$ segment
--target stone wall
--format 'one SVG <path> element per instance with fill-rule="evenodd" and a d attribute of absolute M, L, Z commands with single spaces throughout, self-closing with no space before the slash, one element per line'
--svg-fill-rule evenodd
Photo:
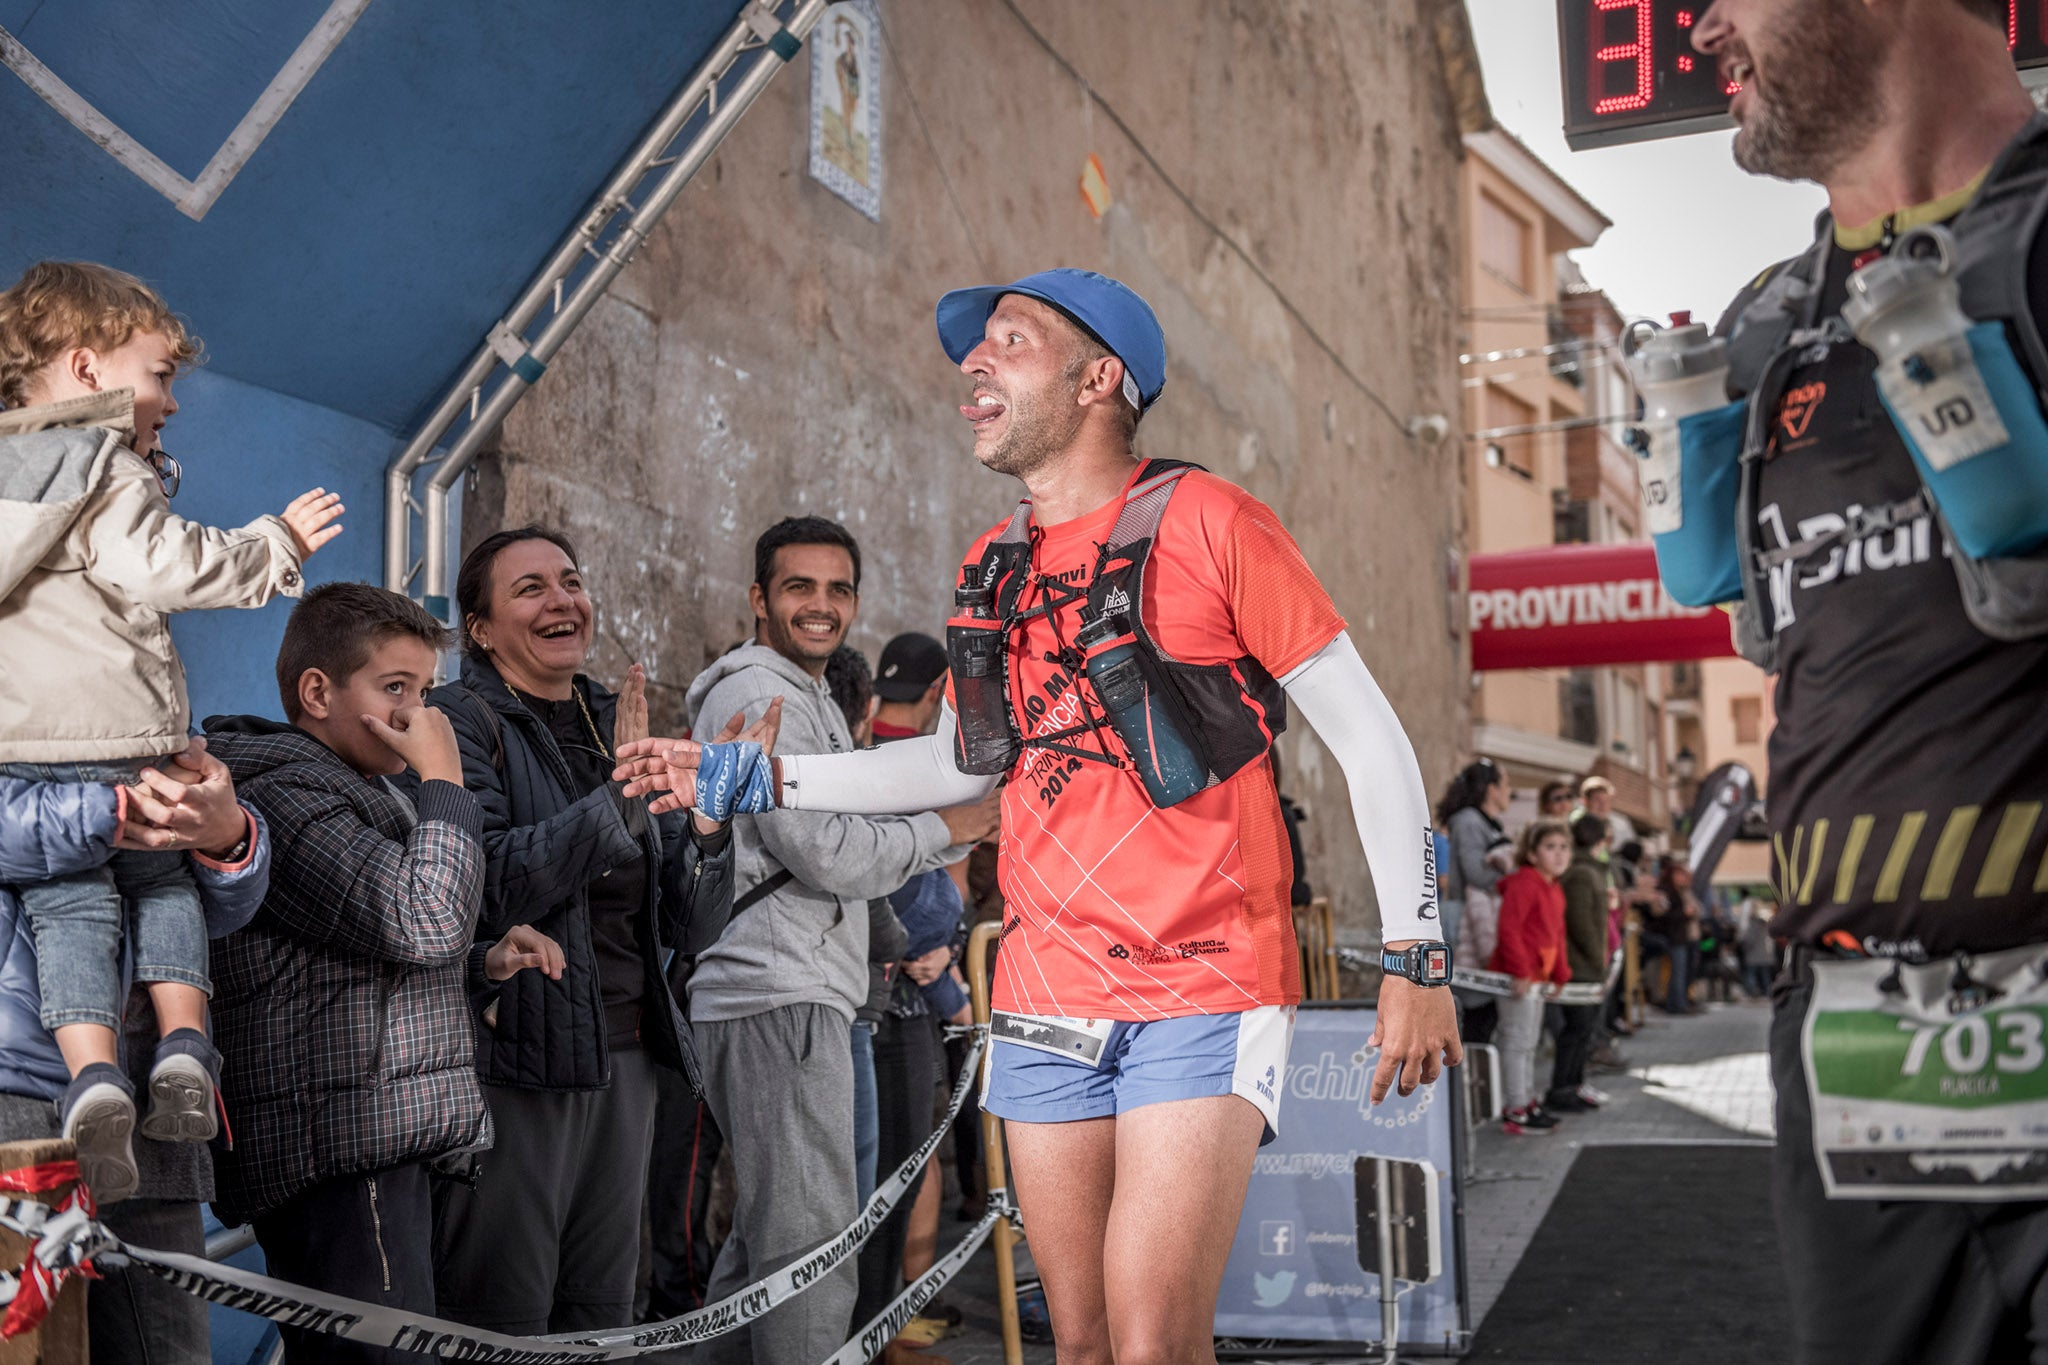
<path fill-rule="evenodd" d="M 1453 595 L 1461 521 L 1457 451 L 1458 116 L 1439 50 L 1440 0 L 1326 6 L 1301 0 L 884 0 L 883 106 L 886 171 L 881 222 L 872 223 L 807 176 L 808 51 L 751 111 L 503 431 L 501 452 L 480 467 L 465 502 L 464 539 L 536 518 L 576 536 L 601 608 L 599 673 L 648 664 L 657 722 L 673 721 L 683 688 L 704 663 L 752 629 L 746 602 L 753 536 L 781 515 L 809 511 L 841 519 L 861 538 L 867 567 L 854 643 L 873 654 L 898 629 L 940 630 L 964 546 L 1013 506 L 1017 486 L 977 467 L 957 407 L 967 387 L 936 345 L 931 308 L 942 291 L 1068 263 L 1119 276 L 1153 303 L 1169 337 L 1169 383 L 1139 434 L 1142 452 L 1194 459 L 1243 484 L 1277 508 L 1334 594 L 1364 655 L 1406 722 L 1434 795 L 1467 737 L 1468 690 Z M 1310 809 L 1311 878 L 1355 938 L 1376 919 L 1337 767 L 1299 726 L 1284 741 L 1288 789 Z M 1114 202 L 1097 220 L 1077 188 L 1088 155 L 1099 156 Z M 1404 434 L 1409 416 L 1449 414 L 1453 437 L 1433 447 Z"/>

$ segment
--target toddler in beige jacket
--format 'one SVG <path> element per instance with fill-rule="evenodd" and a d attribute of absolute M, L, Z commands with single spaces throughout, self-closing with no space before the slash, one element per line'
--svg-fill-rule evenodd
<path fill-rule="evenodd" d="M 199 346 L 156 294 L 131 275 L 89 263 L 42 262 L 0 296 L 0 616 L 0 774 L 34 781 L 114 783 L 120 793 L 123 832 L 111 860 L 96 869 L 17 888 L 36 946 L 42 1022 L 54 1035 L 74 1080 L 60 1102 L 63 1135 L 77 1143 L 82 1173 L 101 1204 L 125 1199 L 137 1187 L 131 1140 L 137 1113 L 132 1087 L 116 1061 L 124 936 L 136 979 L 147 987 L 160 1033 L 143 1136 L 201 1142 L 215 1134 L 218 1057 L 205 1033 L 209 949 L 196 884 L 183 854 L 150 849 L 138 800 L 181 794 L 155 763 L 186 748 L 190 717 L 184 674 L 169 634 L 167 614 L 179 610 L 260 606 L 278 595 L 297 596 L 303 560 L 339 533 L 340 498 L 317 489 L 239 530 L 221 530 L 181 519 L 168 508 L 180 475 L 157 435 L 178 406 L 171 391 L 180 365 L 195 358 Z"/>

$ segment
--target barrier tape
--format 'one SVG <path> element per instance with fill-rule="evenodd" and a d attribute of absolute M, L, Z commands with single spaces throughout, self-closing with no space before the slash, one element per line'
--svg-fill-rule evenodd
<path fill-rule="evenodd" d="M 1620 953 L 1611 955 L 1605 979 L 1601 982 L 1573 982 L 1562 985 L 1554 995 L 1544 993 L 1544 999 L 1567 1005 L 1590 1005 L 1602 1003 L 1620 970 Z M 1508 997 L 1515 995 L 1514 978 L 1508 973 L 1454 965 L 1450 981 L 1451 986 L 1493 996 Z M 1336 952 L 1340 962 L 1355 969 L 1380 968 L 1377 956 L 1355 948 L 1339 947 Z"/>
<path fill-rule="evenodd" d="M 955 1248 L 910 1286 L 891 1304 L 861 1328 L 839 1351 L 820 1365 L 862 1365 L 881 1356 L 884 1349 L 937 1293 L 965 1266 L 1001 1219 L 1014 1216 L 1014 1208 L 992 1207 Z"/>
<path fill-rule="evenodd" d="M 628 1359 L 729 1333 L 812 1287 L 858 1251 L 916 1181 L 978 1081 L 979 1064 L 989 1039 L 980 1026 L 942 1123 L 877 1190 L 859 1217 L 845 1230 L 784 1267 L 708 1306 L 663 1322 L 601 1333 L 516 1337 L 348 1299 L 191 1256 L 131 1246 L 106 1229 L 83 1207 L 61 1210 L 28 1201 L 0 1199 L 0 1225 L 31 1240 L 27 1274 L 47 1266 L 91 1274 L 90 1261 L 139 1266 L 188 1294 L 297 1328 L 367 1345 L 489 1365 L 568 1365 L 572 1362 Z M 929 1275 L 908 1289 L 870 1328 L 876 1328 L 915 1297 Z M 0 1275 L 0 1302 L 25 1292 L 22 1278 Z M 976 1246 L 1005 1210 L 992 1210 L 969 1238 Z M 958 1248 L 942 1264 L 952 1268 L 930 1287 L 933 1293 L 966 1259 Z"/>
<path fill-rule="evenodd" d="M 1510 997 L 1515 995 L 1515 978 L 1506 973 L 1480 969 L 1454 967 L 1450 981 L 1453 986 L 1495 996 Z M 1566 1005 L 1597 1005 L 1604 999 L 1608 989 L 1606 982 L 1571 982 L 1558 987 L 1555 994 L 1548 994 L 1540 982 L 1538 994 L 1547 1000 Z"/>
<path fill-rule="evenodd" d="M 40 1164 L 0 1173 L 0 1191 L 45 1193 L 67 1184 L 75 1186 L 53 1206 L 30 1201 L 6 1201 L 7 1205 L 37 1211 L 25 1217 L 52 1234 L 46 1239 L 33 1236 L 19 1275 L 0 1273 L 0 1285 L 6 1288 L 7 1313 L 0 1320 L 0 1339 L 9 1339 L 35 1328 L 45 1319 L 65 1281 L 77 1274 L 96 1280 L 100 1274 L 77 1244 L 96 1225 L 96 1209 L 88 1189 L 78 1182 L 77 1162 L 68 1160 Z"/>

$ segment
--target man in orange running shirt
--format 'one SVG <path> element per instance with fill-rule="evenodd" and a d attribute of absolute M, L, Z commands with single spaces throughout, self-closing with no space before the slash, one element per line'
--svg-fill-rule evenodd
<path fill-rule="evenodd" d="M 1411 746 L 1322 587 L 1271 510 L 1228 482 L 1180 461 L 1141 461 L 1131 448 L 1136 425 L 1165 384 L 1165 343 L 1151 308 L 1117 280 L 1061 268 L 1001 286 L 953 291 L 938 304 L 940 341 L 968 378 L 976 459 L 1021 481 L 1029 496 L 1016 515 L 979 539 L 964 560 L 962 600 L 986 604 L 954 623 L 952 648 L 977 625 L 1001 634 L 1001 687 L 962 698 L 959 654 L 938 735 L 856 754 L 764 759 L 655 738 L 621 749 L 628 794 L 665 789 L 655 808 L 726 799 L 734 786 L 785 807 L 867 813 L 915 811 L 977 801 L 1005 777 L 1001 858 L 1006 907 L 984 1107 L 1004 1118 L 1019 1198 L 1064 1365 L 1210 1360 L 1213 1307 L 1258 1147 L 1273 1137 L 1299 985 L 1286 835 L 1266 754 L 1291 701 L 1343 767 L 1379 899 L 1388 968 L 1372 1042 L 1381 1049 L 1372 1095 L 1407 1094 L 1461 1060 L 1440 929 L 1427 797 Z M 1144 656 L 1148 704 L 1136 727 L 1104 668 L 1134 651 Z"/>

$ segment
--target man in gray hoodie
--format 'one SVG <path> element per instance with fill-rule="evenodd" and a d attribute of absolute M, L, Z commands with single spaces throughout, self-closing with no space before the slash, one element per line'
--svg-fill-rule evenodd
<path fill-rule="evenodd" d="M 907 817 L 874 817 L 779 809 L 735 818 L 737 899 L 731 923 L 716 945 L 698 958 L 688 989 L 690 1018 L 700 1050 L 707 1102 L 733 1153 L 739 1194 L 731 1233 L 719 1256 L 706 1296 L 714 1301 L 789 1262 L 850 1224 L 857 1211 L 850 1026 L 868 991 L 866 900 L 892 892 L 918 873 L 960 859 L 996 826 L 995 807 L 985 804 Z M 693 730 L 741 711 L 756 719 L 777 696 L 785 699 L 778 753 L 845 753 L 855 746 L 823 679 L 826 662 L 843 641 L 858 608 L 859 547 L 843 526 L 818 517 L 785 518 L 759 537 L 751 597 L 756 639 L 721 656 L 690 685 L 685 704 Z M 712 1365 L 779 1365 L 825 1358 L 844 1342 L 857 1287 L 851 1260 L 807 1292 L 744 1329 L 708 1342 L 697 1358 Z"/>

